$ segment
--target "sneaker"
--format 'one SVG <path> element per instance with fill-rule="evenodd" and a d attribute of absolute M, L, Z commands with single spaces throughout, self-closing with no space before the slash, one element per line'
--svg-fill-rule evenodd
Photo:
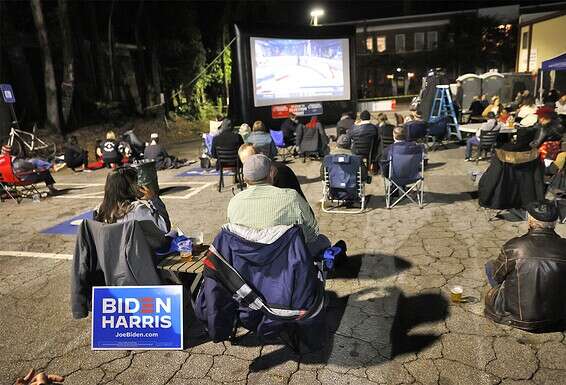
<path fill-rule="evenodd" d="M 472 159 L 470 158 L 465 158 L 465 161 L 468 162 L 472 161 Z"/>

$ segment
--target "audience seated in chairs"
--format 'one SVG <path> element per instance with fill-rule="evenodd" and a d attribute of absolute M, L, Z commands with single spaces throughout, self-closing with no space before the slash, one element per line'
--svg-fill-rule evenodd
<path fill-rule="evenodd" d="M 381 149 L 380 153 L 383 153 L 383 148 L 388 146 L 394 142 L 393 134 L 393 130 L 395 126 L 388 121 L 388 116 L 384 113 L 379 113 L 377 117 L 378 123 L 377 127 L 378 131 L 378 134 L 381 139 Z"/>
<path fill-rule="evenodd" d="M 415 141 L 425 139 L 427 134 L 427 122 L 426 122 L 419 118 L 420 119 L 415 119 L 408 122 L 403 125 L 405 133 L 407 140 L 411 141 Z"/>
<path fill-rule="evenodd" d="M 329 153 L 329 145 L 328 147 L 329 140 L 322 125 L 314 115 L 306 125 L 299 125 L 297 128 L 296 142 L 300 154 L 305 157 L 311 155 L 322 157 Z"/>
<path fill-rule="evenodd" d="M 307 249 L 300 227 L 296 225 L 275 225 L 258 228 L 248 227 L 231 223 L 224 226 L 213 242 L 204 261 L 204 278 L 196 299 L 194 307 L 196 316 L 204 323 L 211 339 L 216 342 L 227 340 L 235 336 L 237 328 L 241 326 L 252 332 L 264 342 L 274 342 L 279 338 L 297 353 L 318 350 L 324 346 L 327 340 L 327 333 L 325 325 L 324 298 L 325 273 L 321 266 Z M 244 163 L 254 162 L 252 157 Z"/>
<path fill-rule="evenodd" d="M 515 139 L 495 149 L 495 156 L 491 158 L 490 165 L 479 181 L 479 204 L 483 207 L 502 210 L 507 209 L 521 209 L 526 207 L 530 202 L 543 200 L 544 194 L 544 170 L 543 165 L 538 158 L 538 150 L 531 147 L 535 132 L 532 128 L 525 127 L 518 129 Z"/>
<path fill-rule="evenodd" d="M 283 163 L 275 161 L 272 161 L 272 165 L 275 170 L 273 177 L 272 185 L 279 188 L 286 188 L 296 190 L 306 201 L 306 198 L 303 192 L 299 181 L 292 169 Z M 257 152 L 253 145 L 249 144 L 244 144 L 238 149 L 238 154 L 242 164 L 251 156 L 257 154 Z"/>
<path fill-rule="evenodd" d="M 245 142 L 251 144 L 255 147 L 257 151 L 272 159 L 277 156 L 277 149 L 269 132 L 269 131 L 262 121 L 257 121 L 253 123 L 252 132 L 248 137 Z"/>
<path fill-rule="evenodd" d="M 558 216 L 556 205 L 548 200 L 533 202 L 527 206 L 529 230 L 527 234 L 511 239 L 503 245 L 499 257 L 495 260 L 490 260 L 486 265 L 487 278 L 491 288 L 485 297 L 485 315 L 497 323 L 508 325 L 531 332 L 563 331 L 566 324 L 566 309 L 562 292 L 566 284 L 566 240 L 560 237 L 554 230 Z"/>
<path fill-rule="evenodd" d="M 54 195 L 60 192 L 54 186 L 55 182 L 49 170 L 52 166 L 51 163 L 35 158 L 27 159 L 15 157 L 11 155 L 12 147 L 4 144 L 1 149 L 1 155 L 10 161 L 13 173 L 18 179 L 25 183 L 34 184 L 44 182 L 49 190 L 49 194 Z"/>
<path fill-rule="evenodd" d="M 242 138 L 245 143 L 247 139 L 251 133 L 251 127 L 246 123 L 242 123 L 244 124 L 241 124 L 238 132 L 239 134 Z"/>
<path fill-rule="evenodd" d="M 77 137 L 73 135 L 68 138 L 68 139 L 64 147 L 64 158 L 65 164 L 75 172 L 78 167 L 80 172 L 86 169 L 88 164 L 88 152 L 80 147 L 78 144 Z"/>
<path fill-rule="evenodd" d="M 522 119 L 528 116 L 536 113 L 537 109 L 534 97 L 530 95 L 527 95 L 522 98 L 521 105 L 516 114 L 515 121 L 518 123 L 520 123 Z"/>
<path fill-rule="evenodd" d="M 482 113 L 482 117 L 486 120 L 489 112 L 493 112 L 496 116 L 498 115 L 502 107 L 501 105 L 499 96 L 493 96 L 491 99 L 490 104 L 486 107 Z"/>
<path fill-rule="evenodd" d="M 483 111 L 485 108 L 481 101 L 479 96 L 474 96 L 473 99 L 472 103 L 470 105 L 469 110 L 470 116 L 469 121 L 484 121 L 484 118 L 482 116 Z"/>
<path fill-rule="evenodd" d="M 295 190 L 283 188 L 278 188 L 272 185 L 275 170 L 270 159 L 262 154 L 250 155 L 245 161 L 243 167 L 243 175 L 248 188 L 234 196 L 230 201 L 228 208 L 228 222 L 260 230 L 279 225 L 288 225 L 299 224 L 303 233 L 309 250 L 313 256 L 317 256 L 331 244 L 326 236 L 319 234 L 318 224 L 310 207 L 306 200 Z"/>
<path fill-rule="evenodd" d="M 367 177 L 367 172 L 361 158 L 357 155 L 341 154 L 326 155 L 323 162 L 323 197 L 321 203 L 321 207 L 324 212 L 343 213 L 361 213 L 365 208 L 366 197 L 365 196 L 365 184 Z M 360 207 L 357 211 L 351 210 L 342 210 L 339 206 L 345 206 L 349 208 L 356 203 L 360 203 Z M 333 205 L 327 204 L 332 203 Z"/>
<path fill-rule="evenodd" d="M 240 134 L 234 132 L 230 129 L 222 131 L 212 139 L 211 152 L 211 156 L 214 158 L 218 158 L 218 148 L 220 147 L 224 149 L 233 149 L 236 153 L 240 146 L 244 143 L 244 140 Z"/>
<path fill-rule="evenodd" d="M 386 205 L 387 208 L 392 208 L 403 199 L 406 197 L 412 201 L 416 202 L 410 194 L 415 192 L 418 205 L 422 208 L 423 202 L 424 160 L 424 145 L 406 140 L 405 127 L 396 127 L 393 133 L 395 142 L 385 150 L 382 162 L 382 174 L 384 178 Z M 391 202 L 392 197 L 398 197 L 392 204 Z"/>
<path fill-rule="evenodd" d="M 488 120 L 481 125 L 477 130 L 475 135 L 467 139 L 466 145 L 465 160 L 467 161 L 471 161 L 472 155 L 472 146 L 480 146 L 480 140 L 482 132 L 499 132 L 501 128 L 501 124 L 497 121 L 496 116 L 492 111 L 487 116 Z"/>
<path fill-rule="evenodd" d="M 115 168 L 121 165 L 123 157 L 124 147 L 116 141 L 116 134 L 112 131 L 108 131 L 106 134 L 106 140 L 102 142 L 100 146 L 97 150 L 97 154 L 101 157 L 106 167 L 111 168 Z"/>

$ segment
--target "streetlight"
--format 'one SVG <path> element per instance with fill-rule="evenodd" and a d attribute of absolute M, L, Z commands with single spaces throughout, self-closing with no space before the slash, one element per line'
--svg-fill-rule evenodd
<path fill-rule="evenodd" d="M 324 14 L 324 10 L 319 8 L 315 9 L 313 9 L 310 13 L 312 25 L 317 26 L 318 26 L 318 17 L 323 16 Z"/>

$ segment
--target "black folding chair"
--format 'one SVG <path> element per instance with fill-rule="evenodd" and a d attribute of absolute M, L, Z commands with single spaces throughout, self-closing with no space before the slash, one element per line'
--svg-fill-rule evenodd
<path fill-rule="evenodd" d="M 373 161 L 374 152 L 375 136 L 373 135 L 363 135 L 365 136 L 352 137 L 352 146 L 351 150 L 353 154 L 360 156 L 366 163 L 368 170 Z"/>
<path fill-rule="evenodd" d="M 384 148 L 394 143 L 394 139 L 393 134 L 394 126 L 390 124 L 386 124 L 381 127 L 381 137 L 382 143 Z"/>
<path fill-rule="evenodd" d="M 220 193 L 223 186 L 224 188 L 224 183 L 223 172 L 224 168 L 229 168 L 234 169 L 236 183 L 241 190 L 243 190 L 242 166 L 238 154 L 238 148 L 234 148 L 216 147 L 217 161 L 217 168 L 219 172 L 219 177 L 218 190 Z"/>
<path fill-rule="evenodd" d="M 483 131 L 483 129 L 480 133 L 480 140 L 479 144 L 477 148 L 477 152 L 476 163 L 478 163 L 481 158 L 482 151 L 487 158 L 487 153 L 491 154 L 497 142 L 498 131 Z"/>

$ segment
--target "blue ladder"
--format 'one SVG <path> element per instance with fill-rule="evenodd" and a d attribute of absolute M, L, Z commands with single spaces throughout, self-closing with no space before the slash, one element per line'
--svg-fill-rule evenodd
<path fill-rule="evenodd" d="M 448 124 L 449 132 L 449 136 L 456 136 L 458 140 L 462 141 L 462 136 L 460 131 L 457 117 L 454 108 L 450 92 L 448 85 L 437 85 L 435 97 L 432 106 L 429 121 L 433 121 L 435 118 L 442 117 L 447 117 L 452 121 Z"/>

